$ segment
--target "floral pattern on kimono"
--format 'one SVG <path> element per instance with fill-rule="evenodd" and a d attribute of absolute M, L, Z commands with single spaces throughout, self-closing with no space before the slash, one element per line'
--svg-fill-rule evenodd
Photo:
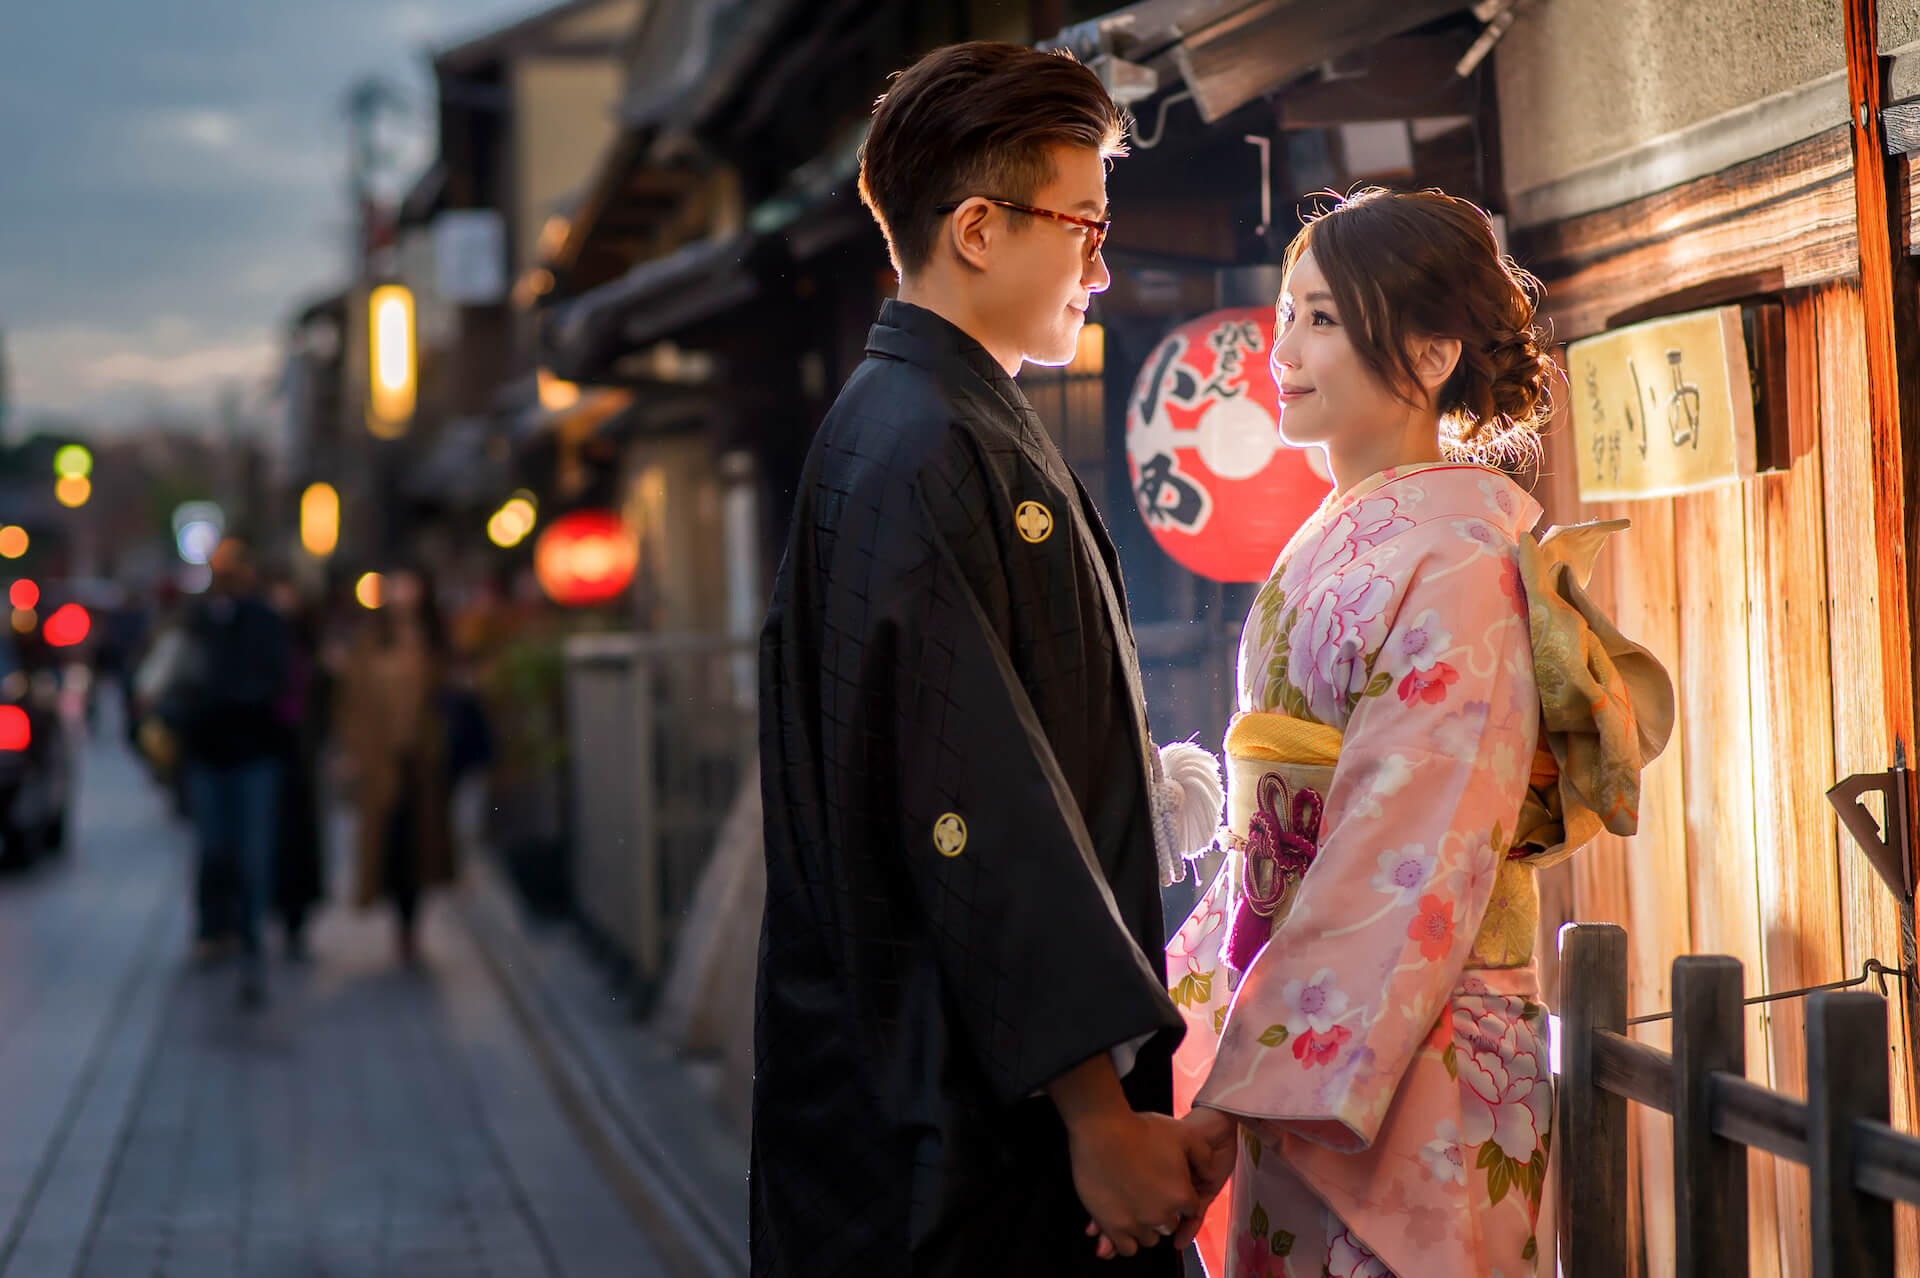
<path fill-rule="evenodd" d="M 1244 630 L 1238 672 L 1240 710 L 1277 712 L 1342 730 L 1316 853 L 1270 939 L 1235 983 L 1222 955 L 1237 892 L 1224 869 L 1169 945 L 1168 980 L 1190 1028 L 1176 1060 L 1176 1093 L 1239 1118 L 1243 1138 L 1230 1195 L 1201 1238 L 1209 1272 L 1236 1278 L 1472 1278 L 1532 1276 L 1552 1233 L 1540 1221 L 1552 1112 L 1545 1015 L 1532 968 L 1469 967 L 1528 787 L 1541 715 L 1515 546 L 1540 516 L 1539 506 L 1505 476 L 1479 467 L 1444 464 L 1386 472 L 1329 501 L 1291 541 L 1257 598 Z"/>

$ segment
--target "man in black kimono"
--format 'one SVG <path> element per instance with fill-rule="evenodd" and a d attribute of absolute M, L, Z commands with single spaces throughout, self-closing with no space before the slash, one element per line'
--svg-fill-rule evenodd
<path fill-rule="evenodd" d="M 1178 1274 L 1179 1254 L 1233 1159 L 1170 1118 L 1170 1057 L 1182 1024 L 1165 990 L 1159 874 L 1149 800 L 1153 767 L 1132 637 L 1113 549 L 1091 503 L 1011 377 L 1025 360 L 1058 365 L 1072 359 L 1091 295 L 1104 289 L 1105 163 L 1119 151 L 1120 117 L 1096 78 L 1070 59 L 1005 44 L 940 49 L 901 75 L 878 109 L 862 161 L 861 192 L 886 233 L 902 285 L 871 331 L 866 355 L 813 440 L 761 646 L 762 750 L 768 892 L 759 959 L 751 1203 L 755 1275 Z M 1089 1216 L 1124 1259 L 1097 1260 Z"/>

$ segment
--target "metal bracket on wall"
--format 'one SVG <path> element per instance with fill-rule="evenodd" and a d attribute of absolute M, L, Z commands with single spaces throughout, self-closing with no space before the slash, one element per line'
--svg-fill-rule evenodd
<path fill-rule="evenodd" d="M 1837 783 L 1826 792 L 1841 821 L 1895 897 L 1911 903 L 1913 896 L 1908 819 L 1911 778 L 1903 743 L 1896 745 L 1896 765 L 1884 773 L 1858 774 Z M 1880 820 L 1860 801 L 1864 795 L 1874 792 L 1882 794 L 1887 829 L 1882 832 Z"/>
<path fill-rule="evenodd" d="M 1916 975 L 1915 905 L 1909 812 L 1912 779 L 1903 742 L 1897 742 L 1894 767 L 1883 773 L 1855 775 L 1837 783 L 1826 794 L 1842 823 L 1895 898 L 1898 907 L 1904 977 L 1901 983 L 1910 1047 L 1920 1046 L 1920 982 Z M 1877 792 L 1883 797 L 1884 825 L 1861 800 L 1867 794 Z"/>

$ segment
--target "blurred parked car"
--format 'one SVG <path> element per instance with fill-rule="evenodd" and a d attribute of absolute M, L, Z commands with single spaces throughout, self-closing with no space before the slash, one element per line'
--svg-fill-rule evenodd
<path fill-rule="evenodd" d="M 28 670 L 14 636 L 0 631 L 0 862 L 17 866 L 64 847 L 71 796 L 71 771 L 68 741 L 59 706 L 59 677 L 52 669 Z"/>

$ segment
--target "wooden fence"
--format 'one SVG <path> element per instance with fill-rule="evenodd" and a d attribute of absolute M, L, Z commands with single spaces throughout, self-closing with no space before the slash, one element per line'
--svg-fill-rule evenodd
<path fill-rule="evenodd" d="M 1920 1140 L 1889 1127 L 1888 1026 L 1885 1000 L 1873 993 L 1828 991 L 1810 995 L 1805 1029 L 1808 1095 L 1804 1102 L 1747 1080 L 1742 964 L 1724 956 L 1680 956 L 1672 964 L 1672 1054 L 1627 1038 L 1628 942 L 1625 930 L 1612 924 L 1570 924 L 1561 931 L 1561 1064 L 1556 1141 L 1561 1268 L 1565 1278 L 1617 1278 L 1632 1271 L 1627 1253 L 1628 1099 L 1672 1117 L 1676 1275 L 1680 1278 L 1748 1278 L 1748 1148 L 1761 1149 L 1810 1168 L 1812 1248 L 1814 1278 L 1877 1278 L 1895 1273 L 1894 1202 L 1920 1204 Z"/>

